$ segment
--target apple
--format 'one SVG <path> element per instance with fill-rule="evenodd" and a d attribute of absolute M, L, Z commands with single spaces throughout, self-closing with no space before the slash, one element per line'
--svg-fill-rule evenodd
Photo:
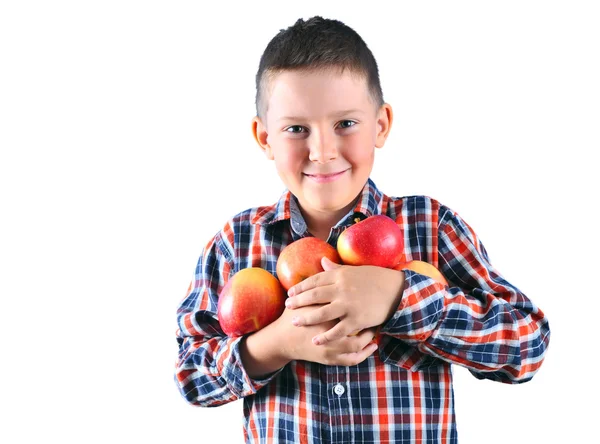
<path fill-rule="evenodd" d="M 392 268 L 402 261 L 404 246 L 403 232 L 393 219 L 385 215 L 374 215 L 352 225 L 340 234 L 337 243 L 337 250 L 344 264 L 353 265 L 372 265 L 387 268 Z"/>
<path fill-rule="evenodd" d="M 401 271 L 407 269 L 414 271 L 418 273 L 432 278 L 438 282 L 446 286 L 449 285 L 447 281 L 442 274 L 437 268 L 430 264 L 426 262 L 418 260 L 413 260 L 408 262 L 397 265 L 394 269 Z"/>
<path fill-rule="evenodd" d="M 278 278 L 283 287 L 287 290 L 303 280 L 317 273 L 324 271 L 321 265 L 321 260 L 324 256 L 336 263 L 342 262 L 336 249 L 323 240 L 315 237 L 305 237 L 289 244 L 282 250 L 278 258 L 276 268 Z"/>
<path fill-rule="evenodd" d="M 283 313 L 286 296 L 285 292 L 277 278 L 263 268 L 251 267 L 239 271 L 232 276 L 220 292 L 217 310 L 218 321 L 223 331 L 230 337 L 241 336 L 259 330 L 274 321 Z"/>

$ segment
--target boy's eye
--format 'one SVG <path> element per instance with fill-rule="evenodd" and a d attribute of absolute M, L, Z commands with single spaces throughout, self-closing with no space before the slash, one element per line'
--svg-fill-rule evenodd
<path fill-rule="evenodd" d="M 291 126 L 285 130 L 288 132 L 293 133 L 298 133 L 301 131 L 289 131 L 293 129 L 297 129 L 301 130 L 304 129 L 303 127 L 298 125 L 293 125 L 295 126 Z"/>
<path fill-rule="evenodd" d="M 301 133 L 305 128 L 299 125 L 294 125 L 287 128 L 285 132 L 295 133 L 293 134 Z M 355 125 L 357 123 L 351 120 L 344 120 L 340 122 L 340 127 L 344 129 Z"/>

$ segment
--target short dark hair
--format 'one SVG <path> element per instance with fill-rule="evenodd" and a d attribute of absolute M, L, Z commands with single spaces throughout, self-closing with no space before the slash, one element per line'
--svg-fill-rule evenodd
<path fill-rule="evenodd" d="M 377 64 L 372 53 L 358 33 L 340 21 L 316 16 L 306 20 L 298 19 L 294 25 L 280 31 L 269 43 L 261 57 L 258 71 L 256 75 L 256 110 L 257 114 L 265 124 L 268 101 L 268 87 L 272 79 L 279 73 L 286 70 L 307 71 L 325 71 L 336 69 L 341 73 L 346 69 L 350 72 L 366 79 L 369 93 L 378 110 L 384 103 Z"/>

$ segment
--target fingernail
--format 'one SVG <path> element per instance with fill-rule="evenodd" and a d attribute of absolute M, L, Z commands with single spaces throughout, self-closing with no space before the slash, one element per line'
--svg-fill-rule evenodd
<path fill-rule="evenodd" d="M 289 297 L 292 297 L 294 294 L 294 290 L 295 289 L 291 288 L 287 291 L 289 292 L 287 293 Z"/>
<path fill-rule="evenodd" d="M 299 326 L 300 325 L 300 321 L 299 317 L 294 317 L 292 320 L 292 324 L 295 326 Z"/>
<path fill-rule="evenodd" d="M 285 302 L 285 306 L 289 308 L 292 305 L 291 300 L 287 299 Z"/>
<path fill-rule="evenodd" d="M 314 337 L 312 340 L 312 342 L 316 345 L 321 345 L 321 342 L 319 338 L 318 337 Z"/>

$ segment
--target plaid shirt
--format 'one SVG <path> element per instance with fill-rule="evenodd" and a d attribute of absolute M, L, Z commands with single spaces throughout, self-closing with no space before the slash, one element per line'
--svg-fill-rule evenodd
<path fill-rule="evenodd" d="M 245 442 L 320 443 L 457 443 L 451 364 L 457 364 L 469 369 L 474 376 L 509 383 L 520 383 L 530 380 L 541 365 L 550 337 L 549 325 L 543 313 L 517 288 L 505 280 L 491 264 L 485 249 L 473 230 L 452 210 L 429 197 L 415 196 L 398 198 L 386 196 L 369 179 L 355 208 L 332 229 L 328 242 L 335 247 L 339 235 L 353 220 L 354 212 L 367 216 L 385 214 L 395 220 L 404 232 L 406 259 L 426 261 L 439 268 L 450 284 L 447 288 L 428 277 L 409 270 L 405 271 L 405 289 L 398 310 L 380 330 L 378 350 L 362 363 L 350 367 L 325 365 L 303 361 L 293 361 L 264 379 L 253 379 L 245 372 L 239 349 L 240 338 L 228 338 L 220 328 L 216 313 L 219 292 L 234 273 L 248 267 L 261 267 L 276 276 L 276 263 L 280 251 L 291 242 L 309 235 L 295 197 L 287 190 L 275 205 L 250 209 L 235 216 L 207 244 L 199 260 L 193 281 L 177 312 L 179 353 L 176 365 L 175 382 L 188 403 L 201 406 L 216 406 L 243 398 Z"/>

